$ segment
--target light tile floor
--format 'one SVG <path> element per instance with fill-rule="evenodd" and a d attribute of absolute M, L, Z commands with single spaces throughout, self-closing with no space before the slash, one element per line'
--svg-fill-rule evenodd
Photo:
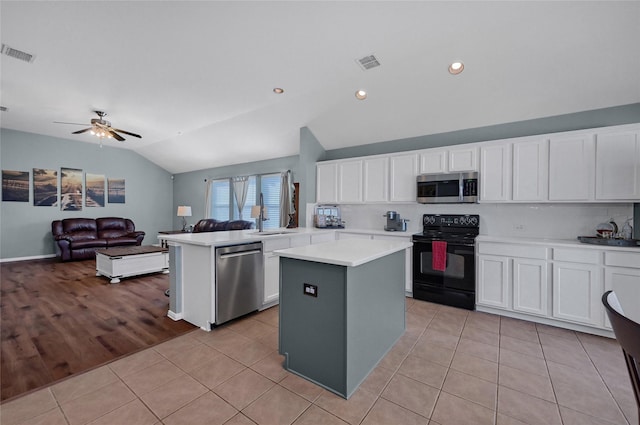
<path fill-rule="evenodd" d="M 397 424 L 484 425 L 550 424 L 581 425 L 638 424 L 637 410 L 621 352 L 615 340 L 478 312 L 473 312 L 407 299 L 406 332 L 350 399 L 345 400 L 283 369 L 281 356 L 277 352 L 278 307 L 272 308 L 220 327 L 209 333 L 198 330 L 1 405 L 1 425 L 25 424 L 70 425 L 91 424 L 240 425 L 244 424 L 351 425 Z"/>

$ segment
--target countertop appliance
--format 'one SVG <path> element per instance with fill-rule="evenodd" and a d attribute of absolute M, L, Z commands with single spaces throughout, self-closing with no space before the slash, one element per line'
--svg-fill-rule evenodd
<path fill-rule="evenodd" d="M 319 205 L 315 207 L 314 223 L 315 227 L 320 228 L 344 228 L 344 223 L 341 218 L 341 211 L 339 205 Z"/>
<path fill-rule="evenodd" d="M 410 220 L 400 218 L 400 214 L 395 211 L 387 211 L 387 213 L 382 216 L 387 218 L 386 224 L 384 228 L 385 231 L 400 231 L 404 232 L 407 228 L 406 222 Z"/>
<path fill-rule="evenodd" d="M 413 298 L 473 310 L 475 306 L 475 239 L 478 235 L 480 219 L 478 215 L 423 214 L 423 232 L 412 235 L 413 247 Z"/>
<path fill-rule="evenodd" d="M 263 248 L 261 242 L 248 243 L 215 248 L 216 269 L 215 274 L 215 325 L 219 325 L 233 319 L 249 313 L 258 310 L 261 304 L 261 298 L 263 287 L 264 271 Z"/>
<path fill-rule="evenodd" d="M 443 174 L 423 174 L 417 176 L 417 202 L 426 204 L 439 203 L 476 203 L 478 200 L 478 172 L 465 172 L 467 173 Z"/>

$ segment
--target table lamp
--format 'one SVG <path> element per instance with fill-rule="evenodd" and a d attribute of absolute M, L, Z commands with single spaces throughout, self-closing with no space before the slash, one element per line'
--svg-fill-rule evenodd
<path fill-rule="evenodd" d="M 186 219 L 185 217 L 190 216 L 188 217 L 192 216 L 191 207 L 189 206 L 178 206 L 177 211 L 177 216 L 183 218 L 183 225 L 182 232 L 186 231 L 187 224 Z"/>

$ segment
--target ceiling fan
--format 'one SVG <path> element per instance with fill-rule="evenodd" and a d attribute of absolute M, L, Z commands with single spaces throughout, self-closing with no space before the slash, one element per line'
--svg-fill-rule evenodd
<path fill-rule="evenodd" d="M 95 113 L 100 117 L 98 118 L 91 119 L 91 126 L 87 128 L 73 132 L 71 134 L 81 134 L 88 131 L 92 134 L 100 138 L 113 138 L 121 142 L 126 139 L 117 133 L 120 133 L 139 138 L 143 136 L 123 130 L 111 127 L 111 123 L 103 118 L 108 114 L 105 112 L 96 110 Z M 54 122 L 56 123 L 65 124 L 82 125 L 84 124 L 60 122 Z"/>

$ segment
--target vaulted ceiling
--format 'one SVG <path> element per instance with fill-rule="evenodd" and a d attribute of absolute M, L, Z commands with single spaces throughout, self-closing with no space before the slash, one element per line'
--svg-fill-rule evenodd
<path fill-rule="evenodd" d="M 334 1 L 2 1 L 0 6 L 1 39 L 4 45 L 36 56 L 31 63 L 1 54 L 1 105 L 8 109 L 0 114 L 2 127 L 91 143 L 100 141 L 89 134 L 70 134 L 89 125 L 58 124 L 54 121 L 89 124 L 95 110 L 106 111 L 113 126 L 143 135 L 142 139 L 127 137 L 125 142 L 109 140 L 102 143 L 134 150 L 169 171 L 175 173 L 298 154 L 300 127 L 308 126 L 326 150 L 640 102 L 640 1 L 512 1 L 508 2 L 460 1 Z M 381 66 L 365 71 L 356 60 L 374 54 Z M 463 61 L 466 69 L 456 77 L 447 72 L 448 65 L 455 60 Z M 367 90 L 368 99 L 360 101 L 353 96 L 357 89 Z M 276 86 L 284 89 L 283 95 L 272 92 Z"/>

